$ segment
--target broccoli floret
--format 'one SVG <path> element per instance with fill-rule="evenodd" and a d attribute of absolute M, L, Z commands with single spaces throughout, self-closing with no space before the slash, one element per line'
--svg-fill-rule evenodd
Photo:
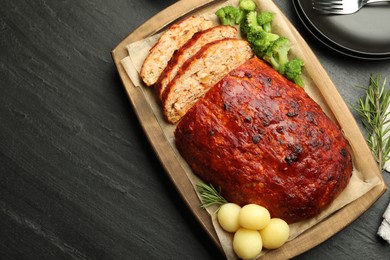
<path fill-rule="evenodd" d="M 247 35 L 252 31 L 261 31 L 263 30 L 261 26 L 258 24 L 257 19 L 257 12 L 255 11 L 251 11 L 247 13 L 246 13 L 245 17 L 242 20 L 240 24 L 240 31 L 244 37 L 245 36 Z"/>
<path fill-rule="evenodd" d="M 299 86 L 303 87 L 305 85 L 301 76 L 302 72 L 302 68 L 304 65 L 304 61 L 298 58 L 295 58 L 290 61 L 286 63 L 283 67 L 283 74 L 289 79 Z"/>
<path fill-rule="evenodd" d="M 255 54 L 260 58 L 264 56 L 267 50 L 271 45 L 275 41 L 279 38 L 279 35 L 267 32 L 260 30 L 256 30 L 258 31 L 250 31 L 247 37 L 248 42 L 251 44 L 251 47 Z"/>
<path fill-rule="evenodd" d="M 251 31 L 255 31 L 262 30 L 262 27 L 258 24 L 257 19 L 257 12 L 255 11 L 251 11 L 247 13 L 246 18 L 248 25 Z"/>
<path fill-rule="evenodd" d="M 274 15 L 274 14 L 270 12 L 264 11 L 258 14 L 256 11 L 249 11 L 242 20 L 241 24 L 240 25 L 240 30 L 244 37 L 246 35 L 251 31 L 260 31 L 271 32 L 271 23 L 273 19 Z"/>
<path fill-rule="evenodd" d="M 240 0 L 239 4 L 239 8 L 242 10 L 247 11 L 254 11 L 256 9 L 256 5 L 254 1 L 252 0 Z"/>
<path fill-rule="evenodd" d="M 259 13 L 257 17 L 257 21 L 260 26 L 262 26 L 263 30 L 267 32 L 271 32 L 271 23 L 274 17 L 274 15 L 272 12 L 264 11 L 260 13 Z"/>
<path fill-rule="evenodd" d="M 233 26 L 237 24 L 240 24 L 241 20 L 244 18 L 245 14 L 246 13 L 242 10 L 233 6 L 226 6 L 217 10 L 215 14 L 219 19 L 222 25 L 229 25 Z"/>
<path fill-rule="evenodd" d="M 272 67 L 280 72 L 280 68 L 284 69 L 284 65 L 288 62 L 288 53 L 290 49 L 290 42 L 288 38 L 284 37 L 280 37 L 272 43 L 267 50 L 264 56 L 263 55 L 263 59 L 272 65 Z"/>

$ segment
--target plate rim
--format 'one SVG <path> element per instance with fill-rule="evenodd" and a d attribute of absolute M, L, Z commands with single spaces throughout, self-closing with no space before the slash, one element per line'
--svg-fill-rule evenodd
<path fill-rule="evenodd" d="M 199 208 L 199 200 L 189 178 L 179 178 L 184 171 L 164 134 L 150 106 L 145 99 L 142 88 L 134 86 L 121 64 L 121 59 L 126 56 L 126 45 L 145 38 L 154 32 L 159 30 L 169 24 L 173 21 L 188 14 L 204 4 L 209 4 L 220 3 L 220 0 L 201 0 L 197 1 L 187 0 L 181 0 L 163 10 L 148 20 L 122 40 L 111 52 L 111 55 L 125 90 L 148 140 L 170 179 L 175 186 L 178 192 L 195 217 L 204 229 L 219 250 L 222 250 L 221 245 L 215 231 L 211 221 L 211 217 L 206 210 Z M 347 205 L 300 235 L 296 238 L 288 242 L 280 248 L 269 252 L 261 258 L 263 259 L 272 259 L 275 257 L 292 258 L 307 251 L 323 242 L 342 230 L 362 214 L 386 191 L 387 187 L 381 174 L 379 174 L 380 182 L 368 192 L 361 197 Z M 289 27 L 298 37 L 300 44 L 307 44 L 293 26 L 275 4 L 273 3 L 278 10 Z M 314 65 L 319 74 L 326 73 L 322 66 L 312 52 Z M 348 219 L 343 215 L 348 213 L 353 216 Z M 325 228 L 321 230 L 320 227 L 328 227 L 330 224 L 334 229 Z M 322 233 L 319 237 L 316 233 L 319 229 Z M 326 80 L 333 84 L 327 74 Z"/>
<path fill-rule="evenodd" d="M 368 60 L 383 60 L 390 59 L 390 52 L 384 52 L 380 53 L 376 52 L 365 52 L 353 49 L 336 42 L 330 38 L 318 29 L 316 25 L 309 19 L 306 13 L 301 4 L 301 0 L 293 0 L 293 5 L 296 12 L 299 18 L 304 26 L 311 34 L 313 36 L 323 44 L 335 51 L 350 57 Z"/>

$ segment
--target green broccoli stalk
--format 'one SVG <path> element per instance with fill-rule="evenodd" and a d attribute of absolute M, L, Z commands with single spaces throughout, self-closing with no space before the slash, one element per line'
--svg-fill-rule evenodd
<path fill-rule="evenodd" d="M 233 26 L 237 24 L 240 24 L 241 20 L 244 18 L 245 14 L 246 13 L 242 10 L 233 6 L 226 6 L 217 10 L 215 14 L 219 19 L 222 25 L 229 25 Z"/>
<path fill-rule="evenodd" d="M 257 22 L 261 27 L 262 25 L 263 30 L 267 32 L 271 32 L 271 23 L 274 17 L 274 15 L 272 12 L 264 11 L 262 12 L 260 12 L 257 16 Z"/>
<path fill-rule="evenodd" d="M 303 88 L 304 84 L 303 80 L 301 76 L 302 72 L 302 68 L 304 65 L 304 61 L 298 58 L 295 58 L 290 61 L 286 63 L 283 67 L 283 74 L 289 79 L 299 86 Z"/>
<path fill-rule="evenodd" d="M 240 0 L 239 4 L 239 8 L 242 10 L 247 11 L 254 11 L 256 9 L 256 5 L 254 1 L 252 0 Z"/>
<path fill-rule="evenodd" d="M 253 30 L 255 31 L 250 31 L 248 35 L 247 34 L 247 39 L 250 44 L 252 49 L 256 55 L 257 56 L 261 58 L 265 55 L 267 50 L 273 43 L 275 41 L 279 38 L 279 35 L 267 32 L 260 30 Z"/>
<path fill-rule="evenodd" d="M 262 58 L 269 63 L 274 69 L 279 71 L 280 73 L 280 68 L 284 69 L 284 65 L 288 62 L 288 53 L 290 49 L 290 42 L 288 38 L 282 36 L 277 39 L 270 45 L 265 54 Z"/>

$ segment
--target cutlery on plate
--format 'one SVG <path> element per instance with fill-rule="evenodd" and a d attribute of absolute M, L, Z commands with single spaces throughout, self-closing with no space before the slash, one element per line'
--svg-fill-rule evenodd
<path fill-rule="evenodd" d="M 390 0 L 312 0 L 312 5 L 314 10 L 320 13 L 325 14 L 351 14 L 356 12 L 361 9 L 361 8 L 367 4 L 378 2 L 390 2 Z"/>

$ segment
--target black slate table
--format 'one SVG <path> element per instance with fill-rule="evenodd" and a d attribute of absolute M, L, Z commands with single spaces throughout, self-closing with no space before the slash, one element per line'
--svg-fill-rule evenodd
<path fill-rule="evenodd" d="M 126 95 L 109 53 L 119 42 L 140 25 L 157 13 L 175 2 L 171 0 L 55 1 L 2 0 L 0 7 L 0 259 L 223 259 L 222 255 L 212 243 L 178 195 L 146 139 Z M 388 190 L 371 208 L 349 226 L 324 243 L 301 255 L 296 259 L 390 259 L 390 246 L 375 234 L 389 200 Z M 350 107 L 364 92 L 355 85 L 367 85 L 370 73 L 379 73 L 390 79 L 390 61 L 366 61 L 345 57 L 328 49 L 311 37 L 300 22 L 290 1 L 275 1 L 308 42 Z M 390 185 L 390 174 L 383 172 L 386 182 Z M 354 115 L 359 122 L 359 116 L 353 111 Z"/>

